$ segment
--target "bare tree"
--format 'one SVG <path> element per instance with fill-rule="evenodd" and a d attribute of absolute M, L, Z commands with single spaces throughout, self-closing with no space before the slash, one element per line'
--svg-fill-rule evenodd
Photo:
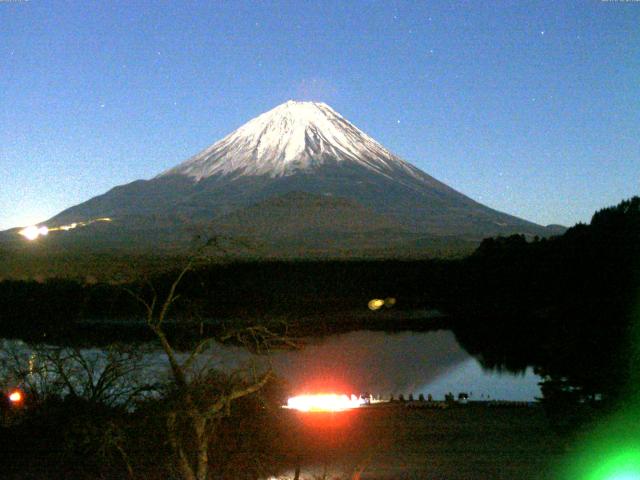
<path fill-rule="evenodd" d="M 151 288 L 151 300 L 145 299 L 140 295 L 130 292 L 145 308 L 147 325 L 157 338 L 168 361 L 171 375 L 172 403 L 166 418 L 166 424 L 169 441 L 177 460 L 177 474 L 185 480 L 205 480 L 209 477 L 210 459 L 209 450 L 211 437 L 219 420 L 230 413 L 231 403 L 259 391 L 274 377 L 271 368 L 253 368 L 226 374 L 212 368 L 194 369 L 199 359 L 215 339 L 210 337 L 201 339 L 190 351 L 183 360 L 167 337 L 164 326 L 171 308 L 180 297 L 177 291 L 186 274 L 193 269 L 194 256 L 175 278 L 162 301 L 155 289 Z M 219 337 L 219 341 L 235 340 L 255 353 L 266 354 L 274 348 L 295 347 L 296 343 L 286 335 L 279 335 L 262 326 L 253 326 L 226 333 Z"/>
<path fill-rule="evenodd" d="M 75 397 L 107 406 L 115 406 L 129 408 L 136 401 L 148 395 L 158 391 L 159 385 L 149 383 L 145 375 L 146 360 L 143 351 L 138 347 L 120 344 L 113 344 L 103 351 L 82 350 L 76 347 L 64 347 L 37 345 L 21 349 L 15 346 L 7 350 L 2 361 L 2 375 L 5 383 L 10 382 L 21 387 L 25 392 L 30 403 L 37 403 L 51 397 Z"/>
<path fill-rule="evenodd" d="M 113 466 L 122 460 L 129 478 L 134 479 L 134 472 L 130 459 L 125 450 L 126 441 L 122 425 L 127 411 L 131 412 L 139 401 L 159 393 L 161 385 L 149 382 L 149 367 L 147 353 L 138 346 L 115 344 L 100 350 L 44 345 L 28 346 L 15 344 L 3 351 L 0 360 L 0 383 L 10 387 L 18 386 L 26 395 L 26 408 L 14 411 L 13 420 L 19 422 L 34 408 L 42 414 L 44 408 L 50 422 L 60 421 L 58 406 L 65 405 L 64 410 L 69 410 L 69 416 L 59 424 L 59 428 L 70 434 L 61 447 L 62 456 L 74 455 L 79 445 L 83 451 L 88 448 L 105 465 Z"/>

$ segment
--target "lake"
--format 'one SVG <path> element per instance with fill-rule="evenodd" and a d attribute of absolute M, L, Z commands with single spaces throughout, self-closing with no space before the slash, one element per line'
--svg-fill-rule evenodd
<path fill-rule="evenodd" d="M 467 354 L 451 332 L 442 330 L 433 332 L 409 332 L 393 333 L 360 331 L 303 340 L 303 348 L 295 351 L 278 351 L 266 357 L 257 358 L 240 347 L 215 344 L 203 355 L 203 359 L 224 370 L 231 370 L 255 361 L 270 365 L 287 383 L 288 389 L 295 394 L 306 393 L 335 392 L 360 394 L 366 392 L 386 398 L 412 394 L 416 397 L 430 394 L 438 401 L 448 392 L 470 394 L 470 400 L 490 400 L 531 401 L 540 396 L 539 379 L 530 369 L 522 374 L 499 373 L 483 370 L 477 360 Z M 149 375 L 161 375 L 167 366 L 164 354 L 158 350 L 148 354 L 148 363 L 152 365 Z M 29 347 L 22 342 L 14 340 L 2 340 L 2 352 L 18 349 L 28 355 Z M 98 358 L 105 352 L 98 349 L 86 349 L 85 353 Z"/>

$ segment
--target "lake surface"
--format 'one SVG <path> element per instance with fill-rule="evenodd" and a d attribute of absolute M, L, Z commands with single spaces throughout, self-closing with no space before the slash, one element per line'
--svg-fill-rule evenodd
<path fill-rule="evenodd" d="M 290 385 L 301 392 L 322 390 L 326 386 L 359 393 L 364 392 L 385 396 L 432 394 L 435 399 L 442 399 L 447 392 L 473 392 L 472 399 L 534 400 L 535 396 L 540 396 L 539 377 L 529 371 L 522 375 L 484 371 L 476 360 L 468 355 L 457 342 L 453 333 L 446 331 L 422 333 L 407 332 L 391 334 L 382 332 L 358 331 L 315 340 L 300 351 L 276 354 L 273 359 L 274 368 L 288 380 Z"/>
<path fill-rule="evenodd" d="M 461 348 L 452 332 L 442 331 L 422 333 L 410 332 L 394 333 L 358 331 L 322 338 L 305 338 L 301 350 L 280 352 L 258 358 L 239 347 L 215 344 L 203 356 L 203 360 L 224 370 L 232 370 L 257 362 L 263 365 L 270 365 L 287 383 L 288 389 L 293 393 L 341 392 L 358 394 L 366 392 L 386 398 L 390 396 L 431 394 L 435 400 L 442 399 L 447 392 L 468 392 L 472 400 L 498 399 L 503 400 L 531 401 L 540 396 L 539 379 L 531 370 L 519 375 L 486 371 Z M 166 369 L 166 359 L 160 350 L 147 354 L 151 367 L 148 375 L 161 375 Z M 27 352 L 30 347 L 19 341 L 4 340 L 1 347 L 4 352 L 17 349 Z M 96 348 L 84 351 L 89 355 L 98 357 L 104 353 Z"/>

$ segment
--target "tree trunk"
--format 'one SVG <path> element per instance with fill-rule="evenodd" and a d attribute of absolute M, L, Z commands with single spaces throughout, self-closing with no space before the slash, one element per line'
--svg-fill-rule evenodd
<path fill-rule="evenodd" d="M 209 467 L 208 462 L 208 439 L 206 433 L 206 428 L 207 420 L 202 416 L 193 417 L 193 421 L 197 445 L 197 480 L 206 480 L 208 476 L 208 471 Z"/>
<path fill-rule="evenodd" d="M 171 412 L 167 419 L 167 427 L 169 438 L 173 451 L 178 457 L 178 469 L 183 480 L 198 480 L 195 475 L 180 441 L 176 426 L 176 412 Z"/>

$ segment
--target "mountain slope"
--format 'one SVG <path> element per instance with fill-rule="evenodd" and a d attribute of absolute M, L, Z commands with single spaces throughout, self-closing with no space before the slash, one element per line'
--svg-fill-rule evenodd
<path fill-rule="evenodd" d="M 399 243 L 403 237 L 411 245 L 417 245 L 416 238 L 437 237 L 455 237 L 475 241 L 491 235 L 518 233 L 546 235 L 546 228 L 483 206 L 396 156 L 325 104 L 309 102 L 287 102 L 255 118 L 200 153 L 150 180 L 141 180 L 117 187 L 104 194 L 62 212 L 46 223 L 51 227 L 105 216 L 113 219 L 112 242 L 119 247 L 141 245 L 171 248 L 186 242 L 195 230 L 210 232 L 224 230 L 238 234 L 254 235 L 262 240 L 287 238 L 290 245 L 299 241 L 302 252 L 306 244 L 316 244 L 331 231 L 333 243 L 340 244 L 341 235 L 353 246 L 376 243 L 381 248 L 389 247 L 389 236 L 379 234 L 381 224 Z M 332 230 L 331 211 L 340 217 L 340 231 Z M 109 244 L 109 235 L 100 229 L 99 245 Z M 288 210 L 276 207 L 278 202 L 286 202 Z M 363 216 L 376 219 L 370 223 L 361 221 Z M 305 221 L 309 222 L 310 228 L 302 228 Z"/>

